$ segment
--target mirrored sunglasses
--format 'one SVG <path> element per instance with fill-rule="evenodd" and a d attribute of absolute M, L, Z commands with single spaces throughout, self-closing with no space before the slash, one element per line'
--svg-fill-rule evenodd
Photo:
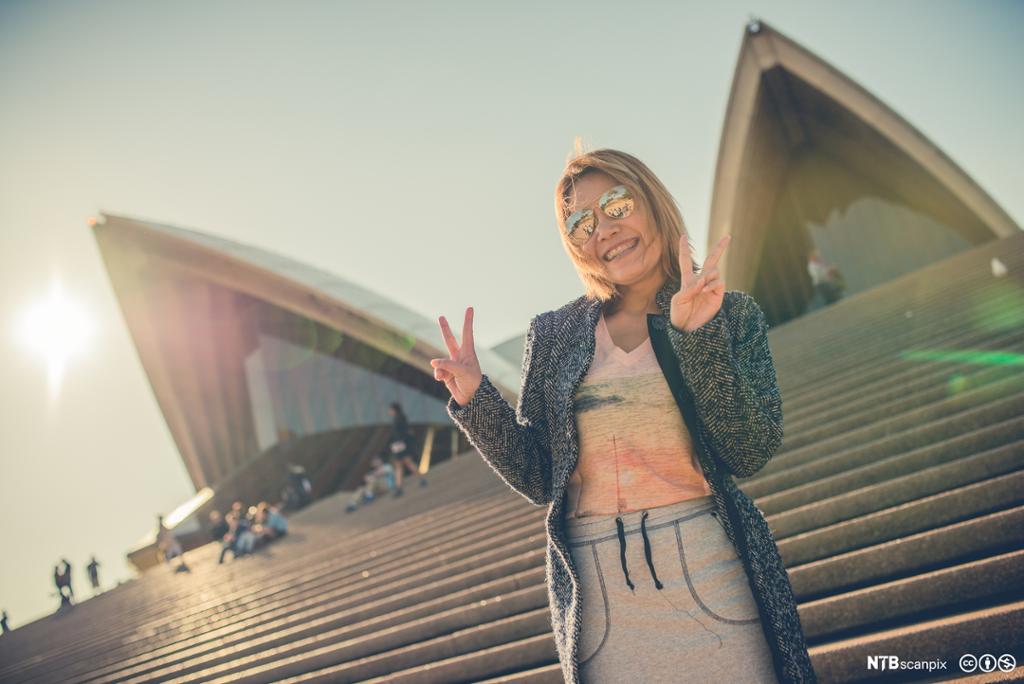
<path fill-rule="evenodd" d="M 618 185 L 605 192 L 598 201 L 599 208 L 608 217 L 614 219 L 624 219 L 632 214 L 636 202 L 625 185 Z M 579 246 L 584 245 L 595 231 L 597 226 L 597 218 L 593 209 L 588 208 L 574 212 L 565 220 L 565 230 L 567 238 L 572 245 Z"/>

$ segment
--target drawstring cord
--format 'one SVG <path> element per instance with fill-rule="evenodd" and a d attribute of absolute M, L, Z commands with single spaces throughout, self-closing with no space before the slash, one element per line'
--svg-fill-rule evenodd
<path fill-rule="evenodd" d="M 629 578 L 625 555 L 626 551 L 625 546 L 624 527 L 621 517 L 616 517 L 616 521 L 618 534 L 618 538 L 620 543 L 620 559 L 626 582 L 631 591 L 636 590 Z"/>
<path fill-rule="evenodd" d="M 645 526 L 647 516 L 649 515 L 649 511 L 644 511 L 642 518 L 641 529 L 644 543 L 646 559 L 657 589 L 661 590 L 664 586 L 657 577 L 653 564 L 651 547 Z"/>
<path fill-rule="evenodd" d="M 653 564 L 651 547 L 646 528 L 646 519 L 649 514 L 649 511 L 644 511 L 641 521 L 641 531 L 644 544 L 646 560 L 652 575 L 656 588 L 659 590 L 663 589 L 663 585 L 657 577 Z M 616 521 L 619 543 L 620 541 L 620 560 L 627 585 L 632 592 L 635 588 L 629 577 L 626 561 L 626 550 L 624 528 L 623 522 L 621 517 L 616 517 Z"/>

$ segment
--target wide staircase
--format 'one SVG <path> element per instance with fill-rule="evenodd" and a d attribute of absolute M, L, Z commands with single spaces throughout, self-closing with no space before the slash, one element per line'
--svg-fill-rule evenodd
<path fill-rule="evenodd" d="M 1024 681 L 1024 430 L 1024 234 L 979 247 L 773 329 L 769 335 L 784 400 L 784 447 L 759 473 L 738 483 L 766 514 L 791 577 L 819 681 Z M 561 682 L 545 591 L 543 510 L 510 491 L 476 454 L 468 453 L 432 468 L 427 488 L 408 484 L 404 498 L 383 498 L 351 514 L 343 513 L 346 492 L 319 502 L 292 518 L 292 534 L 252 556 L 218 566 L 213 545 L 188 553 L 189 574 L 160 568 L 70 610 L 21 627 L 0 640 L 0 682 Z M 867 670 L 868 657 L 890 655 L 914 661 L 946 660 L 940 672 Z M 1018 663 L 1011 672 L 960 672 L 960 657 L 1013 654 Z"/>

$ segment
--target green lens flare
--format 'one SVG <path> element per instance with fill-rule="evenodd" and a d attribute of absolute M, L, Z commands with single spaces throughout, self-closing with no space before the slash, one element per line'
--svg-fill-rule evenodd
<path fill-rule="evenodd" d="M 920 361 L 942 361 L 968 363 L 983 365 L 1024 366 L 1024 354 L 1000 351 L 978 350 L 908 350 L 900 353 L 900 358 L 907 360 Z"/>

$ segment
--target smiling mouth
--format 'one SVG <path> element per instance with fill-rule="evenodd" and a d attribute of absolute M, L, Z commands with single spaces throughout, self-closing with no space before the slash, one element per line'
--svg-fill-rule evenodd
<path fill-rule="evenodd" d="M 626 242 L 627 246 L 612 257 L 605 257 L 605 261 L 608 262 L 614 261 L 616 259 L 635 250 L 639 243 L 639 238 L 635 238 L 627 244 Z"/>

